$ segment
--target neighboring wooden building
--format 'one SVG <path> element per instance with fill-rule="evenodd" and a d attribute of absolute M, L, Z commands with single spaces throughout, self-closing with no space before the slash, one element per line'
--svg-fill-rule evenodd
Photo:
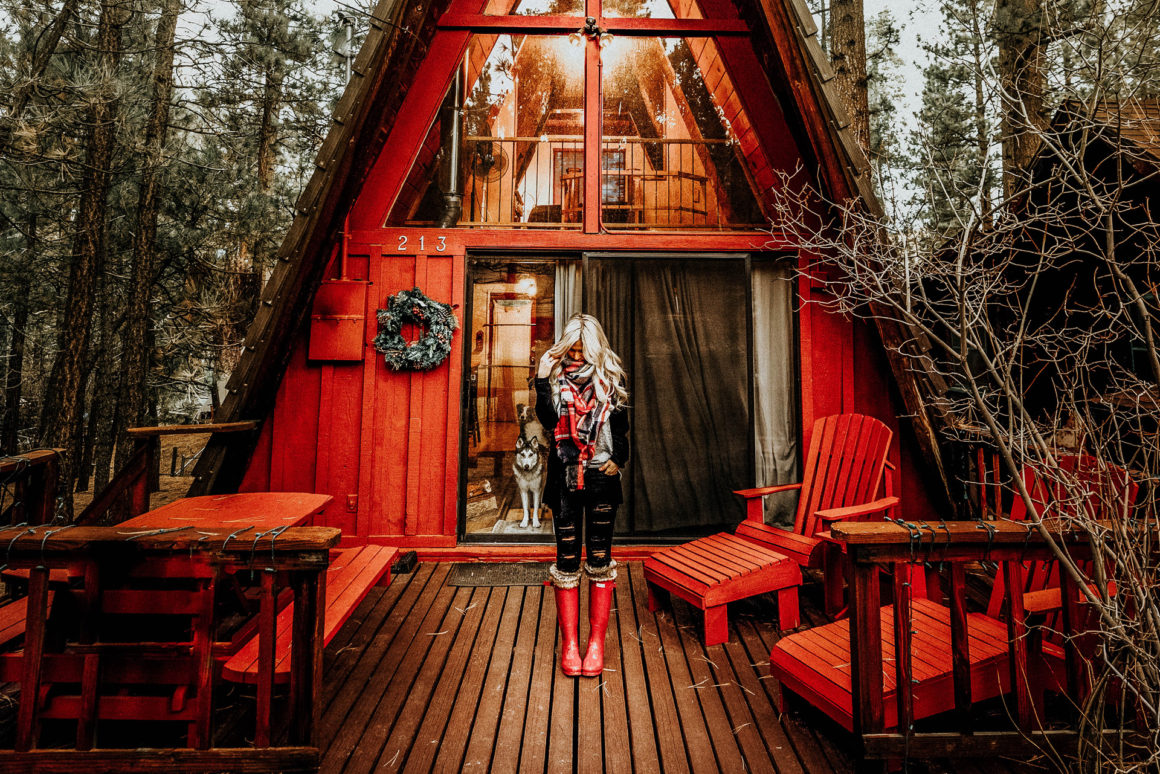
<path fill-rule="evenodd" d="M 617 533 L 638 544 L 685 537 L 737 523 L 744 514 L 731 489 L 795 479 L 807 429 L 818 416 L 854 411 L 880 417 L 897 431 L 903 407 L 875 328 L 821 310 L 822 286 L 795 270 L 812 271 L 810 258 L 779 233 L 769 193 L 786 184 L 816 183 L 832 200 L 860 199 L 876 212 L 867 166 L 826 83 L 832 76 L 807 8 L 793 0 L 542 0 L 383 0 L 281 251 L 218 419 L 262 419 L 261 431 L 243 442 L 215 437 L 197 469 L 194 491 L 306 490 L 336 496 L 323 518 L 350 542 L 382 542 L 438 553 L 459 546 L 486 553 L 488 543 L 551 543 L 551 526 L 525 527 L 510 470 L 534 364 L 569 314 L 587 310 L 601 318 L 630 375 L 634 447 Z M 393 372 L 373 348 L 377 314 L 392 294 L 413 288 L 455 307 L 460 324 L 449 359 L 428 372 Z M 891 456 L 900 461 L 904 516 L 935 516 L 924 482 L 913 433 L 904 426 Z M 906 389 L 912 415 L 916 390 Z"/>

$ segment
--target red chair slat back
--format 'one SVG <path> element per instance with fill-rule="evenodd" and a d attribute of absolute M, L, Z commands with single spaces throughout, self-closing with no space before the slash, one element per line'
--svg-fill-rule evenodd
<path fill-rule="evenodd" d="M 1082 507 L 1085 516 L 1096 519 L 1109 520 L 1126 517 L 1138 493 L 1139 486 L 1124 469 L 1108 464 L 1088 455 L 1066 455 L 1057 459 L 1060 475 L 1047 479 L 1031 464 L 1022 469 L 1023 484 L 1040 516 L 1044 518 L 1075 517 Z M 1040 591 L 1059 587 L 1059 567 L 1056 561 L 1024 562 L 1023 593 Z M 1004 581 L 1001 572 L 995 582 L 988 605 L 988 615 L 996 617 L 1000 614 L 1004 599 Z M 1008 517 L 1015 521 L 1025 521 L 1028 511 L 1022 497 L 1015 493 Z M 1048 620 L 1048 628 L 1058 628 L 1053 620 Z"/>
<path fill-rule="evenodd" d="M 878 498 L 893 432 L 882 422 L 872 417 L 858 414 L 844 414 L 825 417 L 815 422 L 804 465 L 801 490 L 795 522 L 795 532 L 810 537 L 826 526 L 815 517 L 817 511 L 866 503 Z"/>

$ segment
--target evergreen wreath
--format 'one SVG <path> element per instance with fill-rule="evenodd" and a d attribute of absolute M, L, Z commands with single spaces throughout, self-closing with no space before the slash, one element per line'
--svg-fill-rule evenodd
<path fill-rule="evenodd" d="M 379 331 L 372 343 L 377 351 L 383 354 L 386 365 L 395 370 L 430 370 L 440 365 L 450 355 L 453 332 L 459 325 L 451 306 L 431 299 L 416 287 L 409 291 L 402 291 L 388 298 L 387 308 L 377 310 L 377 316 Z M 407 322 L 424 328 L 424 333 L 409 345 L 402 335 L 402 328 Z"/>

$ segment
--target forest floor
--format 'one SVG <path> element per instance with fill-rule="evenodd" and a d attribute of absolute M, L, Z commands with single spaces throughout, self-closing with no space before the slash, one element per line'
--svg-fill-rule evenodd
<path fill-rule="evenodd" d="M 193 482 L 193 469 L 196 464 L 195 455 L 199 454 L 210 438 L 210 433 L 201 434 L 168 436 L 161 439 L 160 490 L 151 496 L 150 507 L 155 508 L 176 500 L 184 496 Z M 88 490 L 74 494 L 74 513 L 80 513 L 89 503 L 94 495 L 91 486 Z M 170 475 L 174 471 L 179 475 Z M 174 455 L 176 449 L 176 464 Z"/>

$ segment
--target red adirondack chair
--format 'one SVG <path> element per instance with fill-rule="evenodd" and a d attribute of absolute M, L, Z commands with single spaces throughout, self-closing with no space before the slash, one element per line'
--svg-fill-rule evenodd
<path fill-rule="evenodd" d="M 956 660 L 962 655 L 962 668 L 969 668 L 970 704 L 1019 688 L 1033 704 L 1040 704 L 1044 689 L 1064 684 L 1063 605 L 1058 564 L 1051 560 L 1009 561 L 997 575 L 985 613 L 965 611 L 965 562 L 983 558 L 990 547 L 974 542 L 977 557 L 960 548 L 951 567 L 950 607 L 944 605 L 937 591 L 928 599 L 920 565 L 910 565 L 910 583 L 895 589 L 895 600 L 909 600 L 906 630 L 912 673 L 912 694 L 905 702 L 910 718 L 919 719 L 950 710 L 963 702 L 960 685 L 952 686 Z M 860 708 L 853 706 L 854 666 L 851 651 L 851 621 L 843 620 L 784 637 L 772 648 L 770 672 L 780 682 L 783 703 L 788 692 L 803 697 L 849 730 Z M 1067 510 L 1082 506 L 1096 518 L 1115 518 L 1127 513 L 1139 488 L 1121 468 L 1099 467 L 1091 457 L 1062 457 L 1059 467 L 1090 486 L 1086 497 L 1065 501 L 1060 495 L 1060 485 L 1049 485 L 1028 466 L 1021 477 L 1038 510 L 1047 517 L 1065 515 Z M 881 674 L 885 729 L 895 728 L 902 703 L 897 693 L 896 616 L 893 605 L 887 605 L 874 618 L 881 621 L 881 663 L 861 664 L 872 676 Z M 1011 677 L 1012 626 L 1031 635 L 1021 643 L 1021 660 L 1031 679 L 1025 685 Z M 1079 593 L 1073 585 L 1068 633 L 1074 637 L 1084 631 Z M 938 545 L 944 536 L 940 529 L 926 523 L 918 534 L 916 546 Z M 960 611 L 969 643 L 952 645 L 954 611 Z M 1009 504 L 1009 519 L 1022 522 L 1028 511 L 1018 496 Z M 982 523 L 952 522 L 953 527 L 974 532 L 985 528 Z M 1006 592 L 1009 577 L 1023 590 L 1014 600 Z M 1071 662 L 1065 666 L 1078 684 L 1079 665 Z M 1015 624 L 1008 620 L 1012 609 L 1017 611 Z M 896 565 L 896 585 L 903 566 Z M 1007 554 L 1025 551 L 1017 546 Z M 945 529 L 947 541 L 953 530 Z M 996 482 L 983 480 L 989 488 Z"/>
<path fill-rule="evenodd" d="M 827 416 L 815 422 L 805 460 L 802 483 L 736 491 L 747 501 L 746 518 L 733 533 L 721 533 L 653 553 L 645 563 L 644 572 L 649 588 L 650 609 L 657 609 L 668 591 L 705 611 L 705 642 L 707 646 L 727 641 L 727 603 L 763 593 L 778 592 L 779 624 L 782 631 L 798 627 L 797 590 L 801 580 L 800 567 L 826 567 L 827 609 L 833 611 L 841 606 L 842 585 L 840 547 L 828 540 L 829 526 L 836 521 L 854 521 L 883 515 L 899 504 L 892 492 L 887 455 L 892 437 L 891 429 L 877 419 L 857 414 Z M 793 531 L 765 524 L 763 498 L 773 493 L 801 489 Z M 886 496 L 878 498 L 885 478 Z"/>
<path fill-rule="evenodd" d="M 1090 518 L 1102 520 L 1125 519 L 1138 494 L 1139 486 L 1123 468 L 1104 464 L 1087 455 L 1068 455 L 1058 458 L 1059 469 L 1083 491 L 1077 496 L 1067 498 L 1062 481 L 1045 481 L 1030 467 L 1024 468 L 1022 475 L 1025 487 L 1040 513 L 1046 517 L 1073 516 L 1076 508 L 1082 508 Z M 1024 566 L 1023 601 L 1028 613 L 1046 614 L 1044 630 L 1058 632 L 1061 601 L 1058 562 L 1026 562 Z M 1005 577 L 999 574 L 986 612 L 990 617 L 999 617 L 1002 606 Z M 1011 505 L 1009 519 L 1023 522 L 1027 515 L 1026 503 L 1016 495 Z M 1114 584 L 1108 591 L 1115 594 Z M 1083 566 L 1085 573 L 1091 568 Z"/>

